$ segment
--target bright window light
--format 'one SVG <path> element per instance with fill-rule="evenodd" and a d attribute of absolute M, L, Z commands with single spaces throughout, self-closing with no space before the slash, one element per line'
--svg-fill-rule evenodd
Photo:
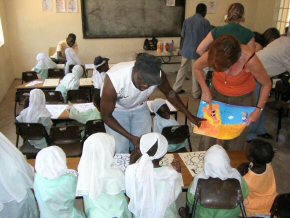
<path fill-rule="evenodd" d="M 3 44 L 4 46 L 4 37 L 2 25 L 1 18 L 0 16 L 0 48 Z"/>
<path fill-rule="evenodd" d="M 285 32 L 285 28 L 288 27 L 289 27 L 290 19 L 290 0 L 280 0 L 280 5 L 278 7 L 278 14 L 276 22 L 276 26 L 278 30 L 279 30 L 281 34 L 288 34 Z"/>

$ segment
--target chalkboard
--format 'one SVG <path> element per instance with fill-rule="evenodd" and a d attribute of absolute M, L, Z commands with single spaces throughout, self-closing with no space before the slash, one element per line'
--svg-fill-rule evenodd
<path fill-rule="evenodd" d="M 167 37 L 180 36 L 180 35 L 185 14 L 185 0 L 175 0 L 175 6 L 166 6 L 167 0 L 81 0 L 83 33 L 84 38 L 119 38 L 142 37 L 148 37 L 152 36 L 161 37 Z"/>

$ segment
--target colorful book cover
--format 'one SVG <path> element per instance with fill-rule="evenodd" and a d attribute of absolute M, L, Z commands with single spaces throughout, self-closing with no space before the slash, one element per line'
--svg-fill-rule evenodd
<path fill-rule="evenodd" d="M 200 104 L 197 116 L 201 118 L 205 118 L 207 120 L 202 122 L 201 126 L 199 128 L 194 125 L 193 131 L 194 133 L 212 137 L 219 139 L 226 140 L 234 139 L 240 135 L 246 127 L 248 120 L 248 116 L 256 109 L 253 107 L 243 106 L 239 106 L 231 105 L 216 101 L 212 101 L 212 109 L 211 111 L 207 102 L 201 101 Z"/>

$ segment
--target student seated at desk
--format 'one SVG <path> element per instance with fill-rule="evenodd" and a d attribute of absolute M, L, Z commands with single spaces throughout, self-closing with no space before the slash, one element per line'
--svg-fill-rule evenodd
<path fill-rule="evenodd" d="M 81 218 L 85 217 L 83 213 L 76 208 L 75 202 L 77 179 L 77 173 L 75 170 L 67 169 L 66 156 L 64 152 L 60 147 L 56 146 L 51 146 L 41 150 L 36 157 L 35 164 L 36 176 L 35 174 L 34 187 L 35 195 L 39 206 L 40 214 L 42 218 L 64 217 L 77 218 Z"/>
<path fill-rule="evenodd" d="M 163 128 L 166 127 L 180 125 L 174 118 L 170 116 L 170 110 L 168 106 L 167 105 L 165 100 L 160 98 L 156 98 L 152 103 L 151 106 L 152 111 L 155 113 L 155 116 L 153 120 L 153 132 L 162 133 Z M 169 144 L 168 147 L 168 152 L 173 152 L 183 148 L 187 145 L 186 140 L 184 142 L 177 144 Z"/>
<path fill-rule="evenodd" d="M 248 198 L 244 202 L 245 207 L 248 216 L 262 216 L 262 217 L 270 215 L 270 210 L 277 194 L 276 189 L 276 184 L 274 172 L 272 167 L 271 162 L 274 156 L 274 152 L 271 144 L 265 141 L 258 139 L 253 139 L 248 145 L 246 152 L 248 160 L 252 163 L 245 163 L 241 165 L 238 169 L 242 175 L 247 184 L 249 188 L 249 194 Z"/>
<path fill-rule="evenodd" d="M 65 67 L 65 74 L 68 74 L 69 72 L 69 66 L 72 65 L 79 65 L 81 64 L 81 60 L 79 58 L 77 54 L 73 48 L 67 48 L 65 51 L 67 61 Z"/>
<path fill-rule="evenodd" d="M 92 120 L 101 119 L 101 115 L 98 109 L 98 99 L 100 98 L 95 96 L 97 95 L 93 96 L 93 103 L 95 107 L 95 108 L 84 111 L 78 111 L 75 107 L 74 109 L 73 105 L 71 106 L 70 111 L 69 117 L 74 120 L 78 121 L 79 123 L 86 124 L 86 122 Z"/>
<path fill-rule="evenodd" d="M 126 191 L 127 196 L 130 198 L 129 206 L 129 210 L 133 213 L 136 218 L 142 217 L 164 218 L 178 217 L 175 202 L 181 192 L 182 182 L 181 169 L 178 161 L 174 161 L 172 164 L 173 168 L 169 166 L 160 166 L 159 161 L 163 158 L 167 151 L 168 143 L 165 137 L 158 133 L 149 133 L 142 136 L 140 140 L 140 145 L 141 157 L 137 163 L 128 166 L 125 173 Z"/>
<path fill-rule="evenodd" d="M 117 217 L 122 218 L 130 218 L 132 216 L 128 209 L 128 203 L 124 193 L 125 189 L 125 179 L 122 171 L 114 165 L 115 141 L 112 135 L 104 133 L 95 133 L 87 138 L 84 143 L 83 152 L 78 167 L 79 177 L 77 187 L 77 196 L 83 196 L 85 213 L 88 218 L 98 217 L 107 218 Z"/>
<path fill-rule="evenodd" d="M 60 91 L 63 97 L 65 102 L 67 101 L 67 94 L 68 90 L 74 90 L 79 89 L 80 81 L 81 76 L 82 78 L 83 72 L 83 68 L 81 65 L 77 65 L 73 67 L 72 71 L 73 72 L 66 75 L 65 76 L 60 82 L 60 84 L 56 87 L 55 91 Z"/>
<path fill-rule="evenodd" d="M 29 98 L 29 103 L 28 107 L 21 111 L 19 115 L 16 117 L 16 121 L 22 123 L 41 123 L 45 128 L 49 135 L 51 127 L 53 124 L 51 119 L 51 115 L 48 110 L 47 110 L 45 105 L 46 101 L 45 96 L 42 90 L 38 89 L 34 89 L 30 91 Z M 43 138 L 39 140 L 28 140 L 30 141 L 28 142 L 36 148 L 41 149 L 48 146 L 47 145 L 45 138 Z"/>
<path fill-rule="evenodd" d="M 200 173 L 195 176 L 193 181 L 188 190 L 187 195 L 187 205 L 191 214 L 192 207 L 194 202 L 194 195 L 196 190 L 197 184 L 199 179 L 218 178 L 223 180 L 231 178 L 239 180 L 243 194 L 245 200 L 248 195 L 248 188 L 246 183 L 240 174 L 237 170 L 231 167 L 229 157 L 225 150 L 219 145 L 214 145 L 209 148 L 205 154 L 204 161 L 204 170 Z M 201 218 L 216 217 L 231 218 L 235 218 L 239 217 L 240 211 L 239 205 L 233 209 L 217 209 L 205 208 L 198 204 L 195 212 L 195 216 Z"/>
<path fill-rule="evenodd" d="M 109 69 L 109 67 L 108 63 L 109 59 L 104 57 L 98 56 L 97 56 L 94 61 L 95 68 L 93 72 L 93 82 L 94 88 L 99 89 L 101 90 L 103 86 L 104 81 L 106 74 L 106 73 Z"/>
<path fill-rule="evenodd" d="M 38 53 L 36 57 L 37 63 L 35 67 L 34 66 L 34 71 L 36 71 L 42 79 L 47 79 L 48 75 L 48 70 L 49 68 L 53 68 L 53 69 L 57 67 L 56 63 L 55 63 L 44 53 Z"/>
<path fill-rule="evenodd" d="M 21 152 L 17 149 L 15 145 L 10 142 L 1 132 L 0 135 L 0 218 L 38 218 L 37 205 L 32 191 L 33 185 L 34 172 L 32 167 L 27 163 L 24 157 Z"/>

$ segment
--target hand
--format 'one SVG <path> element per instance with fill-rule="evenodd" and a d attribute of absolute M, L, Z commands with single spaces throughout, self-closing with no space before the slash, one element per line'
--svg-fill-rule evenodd
<path fill-rule="evenodd" d="M 242 176 L 243 176 L 248 173 L 249 168 L 249 164 L 250 164 L 248 161 L 247 163 L 243 163 L 239 166 L 238 167 L 237 169 Z"/>
<path fill-rule="evenodd" d="M 262 110 L 261 112 L 260 109 L 257 109 L 249 115 L 247 123 L 247 126 L 249 126 L 254 122 L 256 122 L 259 118 L 261 114 Z"/>
<path fill-rule="evenodd" d="M 192 115 L 192 117 L 189 117 L 190 121 L 195 125 L 198 127 L 200 127 L 202 123 L 202 121 L 206 121 L 206 119 L 197 117 Z"/>
<path fill-rule="evenodd" d="M 140 138 L 136 136 L 132 136 L 131 141 L 134 145 L 135 146 L 135 150 L 139 150 L 140 142 Z"/>
<path fill-rule="evenodd" d="M 178 172 L 181 173 L 181 167 L 180 163 L 177 159 L 173 159 L 172 163 L 171 164 L 174 169 Z"/>
<path fill-rule="evenodd" d="M 207 89 L 202 90 L 202 94 L 201 99 L 209 104 L 210 109 L 211 109 L 212 101 L 212 96 L 210 91 L 207 87 Z"/>

